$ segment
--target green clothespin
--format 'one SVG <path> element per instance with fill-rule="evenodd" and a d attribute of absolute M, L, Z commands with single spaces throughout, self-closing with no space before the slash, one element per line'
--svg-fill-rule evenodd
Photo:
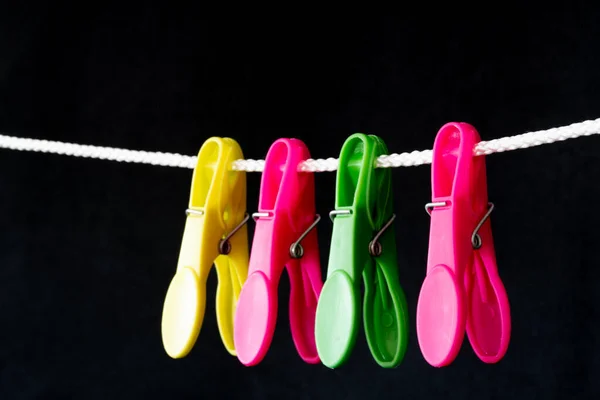
<path fill-rule="evenodd" d="M 384 368 L 395 368 L 402 360 L 406 351 L 408 334 L 408 321 L 406 299 L 399 282 L 395 236 L 391 225 L 395 217 L 392 211 L 393 199 L 390 170 L 386 168 L 375 168 L 377 157 L 388 153 L 387 146 L 378 136 L 357 133 L 350 136 L 344 143 L 340 155 L 336 186 L 336 208 L 330 214 L 333 224 L 333 229 L 326 281 L 320 295 L 316 311 L 315 334 L 317 350 L 323 364 L 330 368 L 339 367 L 347 361 L 355 343 L 360 321 L 359 317 L 361 288 L 360 274 L 364 280 L 365 292 L 363 311 L 364 327 L 369 347 L 376 362 Z"/>

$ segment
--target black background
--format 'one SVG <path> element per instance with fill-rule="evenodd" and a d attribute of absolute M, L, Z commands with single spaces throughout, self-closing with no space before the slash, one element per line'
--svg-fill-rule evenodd
<path fill-rule="evenodd" d="M 393 169 L 399 271 L 411 314 L 411 335 L 407 355 L 398 369 L 384 370 L 373 361 L 362 333 L 347 365 L 337 370 L 302 363 L 292 343 L 287 316 L 288 277 L 284 275 L 280 287 L 281 305 L 276 334 L 267 357 L 257 367 L 247 368 L 226 353 L 218 335 L 214 309 L 215 273 L 211 273 L 205 322 L 194 350 L 185 359 L 171 360 L 162 349 L 160 326 L 163 297 L 175 270 L 188 199 L 191 170 L 0 150 L 0 399 L 129 399 L 133 398 L 360 399 L 366 398 L 525 399 L 597 398 L 600 393 L 600 266 L 597 203 L 600 199 L 600 137 L 594 136 L 487 157 L 489 197 L 497 206 L 491 218 L 499 267 L 512 306 L 512 338 L 508 353 L 498 365 L 486 365 L 476 358 L 467 340 L 453 365 L 439 370 L 428 365 L 421 356 L 414 329 L 414 311 L 426 264 L 429 218 L 422 207 L 430 197 L 430 166 Z M 0 130 L 6 134 L 89 144 L 194 155 L 209 136 L 229 136 L 238 140 L 247 158 L 263 158 L 272 142 L 282 136 L 305 140 L 314 158 L 337 157 L 344 139 L 355 131 L 380 135 L 393 153 L 431 148 L 438 129 L 448 121 L 467 121 L 478 128 L 483 141 L 600 117 L 599 25 L 596 10 L 564 10 L 551 14 L 538 9 L 451 16 L 430 3 L 430 14 L 351 20 L 340 10 L 336 17 L 308 18 L 289 10 L 248 11 L 244 18 L 165 5 L 140 7 L 48 4 L 4 7 L 0 15 Z M 318 213 L 325 215 L 333 208 L 335 173 L 316 175 Z M 248 173 L 248 210 L 257 209 L 260 173 Z M 318 225 L 324 273 L 331 223 L 326 218 Z"/>

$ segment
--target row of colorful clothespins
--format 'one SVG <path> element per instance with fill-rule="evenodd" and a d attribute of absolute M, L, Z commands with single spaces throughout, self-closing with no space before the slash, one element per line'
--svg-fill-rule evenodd
<path fill-rule="evenodd" d="M 194 345 L 200 332 L 205 310 L 207 277 L 214 262 L 218 277 L 216 312 L 220 334 L 226 349 L 246 366 L 256 365 L 266 356 L 275 330 L 278 304 L 278 283 L 285 266 L 290 279 L 289 316 L 293 340 L 300 357 L 308 363 L 322 363 L 330 368 L 337 368 L 347 361 L 355 344 L 361 317 L 371 355 L 380 366 L 390 368 L 399 365 L 406 351 L 410 317 L 399 276 L 395 235 L 391 225 L 395 218 L 390 168 L 375 168 L 377 157 L 388 153 L 385 143 L 375 135 L 354 134 L 345 141 L 340 153 L 335 196 L 335 208 L 330 214 L 333 224 L 326 279 L 322 279 L 316 225 L 320 218 L 316 213 L 314 173 L 298 172 L 297 164 L 311 157 L 306 145 L 299 139 L 278 139 L 269 148 L 262 174 L 258 212 L 251 214 L 256 223 L 250 253 L 248 247 L 245 172 L 231 170 L 232 161 L 244 158 L 238 143 L 230 138 L 210 138 L 201 147 L 193 177 L 189 205 L 177 268 L 165 298 L 162 321 L 162 337 L 165 350 L 173 358 L 185 357 Z M 489 215 L 494 207 L 488 200 L 484 156 L 473 156 L 473 148 L 480 138 L 475 128 L 467 123 L 448 123 L 442 127 L 435 138 L 432 163 L 432 201 L 425 206 L 431 218 L 427 267 L 416 310 L 416 327 L 419 346 L 426 361 L 436 367 L 446 366 L 454 360 L 462 344 L 465 331 L 476 355 L 487 364 L 499 361 L 507 351 L 511 329 L 509 304 L 504 286 L 498 274 Z M 366 289 L 361 302 L 361 281 Z"/>

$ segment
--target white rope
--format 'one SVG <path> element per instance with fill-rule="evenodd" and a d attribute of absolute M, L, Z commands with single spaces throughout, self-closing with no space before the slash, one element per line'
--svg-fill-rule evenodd
<path fill-rule="evenodd" d="M 122 149 L 118 148 L 96 146 L 34 139 L 0 135 L 0 148 L 13 149 L 11 150 L 38 152 L 97 159 L 131 163 L 136 163 L 175 167 L 187 168 L 194 169 L 196 162 L 197 156 L 189 156 L 173 153 L 152 152 Z"/>
<path fill-rule="evenodd" d="M 193 169 L 197 160 L 197 156 L 187 156 L 175 153 L 151 152 L 51 141 L 0 135 L 0 148 L 25 151 L 48 153 L 121 162 L 146 164 Z M 478 156 L 533 147 L 579 137 L 600 134 L 600 118 L 545 130 L 530 132 L 519 135 L 479 142 L 474 149 L 474 155 Z M 432 150 L 424 150 L 379 156 L 376 166 L 380 168 L 405 167 L 430 164 L 432 157 Z M 338 166 L 338 159 L 334 158 L 325 159 L 308 159 L 299 166 L 299 171 L 312 172 L 320 172 L 335 171 Z M 264 165 L 264 160 L 245 159 L 233 161 L 232 169 L 249 172 L 262 172 Z"/>

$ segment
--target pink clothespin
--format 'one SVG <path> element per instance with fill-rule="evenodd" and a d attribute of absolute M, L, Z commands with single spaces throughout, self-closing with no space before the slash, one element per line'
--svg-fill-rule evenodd
<path fill-rule="evenodd" d="M 248 277 L 240 293 L 234 320 L 234 341 L 238 358 L 245 366 L 257 365 L 265 356 L 271 343 L 276 324 L 278 301 L 278 285 L 283 269 L 287 267 L 291 287 L 289 313 L 292 336 L 298 353 L 305 362 L 313 364 L 320 361 L 316 349 L 314 328 L 316 307 L 323 283 L 321 273 L 317 234 L 315 227 L 321 217 L 316 214 L 315 200 L 314 173 L 298 172 L 298 165 L 311 156 L 303 141 L 295 139 L 279 139 L 273 143 L 266 156 L 259 201 L 259 212 L 253 214 L 256 223 L 249 263 Z"/>
<path fill-rule="evenodd" d="M 506 353 L 510 338 L 511 324 L 509 304 L 505 289 L 497 271 L 495 252 L 489 216 L 493 209 L 493 203 L 488 203 L 485 157 L 473 155 L 474 146 L 480 141 L 480 136 L 474 127 L 466 123 L 448 123 L 440 129 L 434 143 L 432 165 L 432 202 L 424 206 L 431 217 L 427 273 L 419 296 L 417 308 L 417 336 L 422 353 L 427 362 L 436 367 L 448 366 L 457 356 L 463 341 L 465 329 L 471 344 L 477 356 L 486 363 L 497 363 Z"/>

